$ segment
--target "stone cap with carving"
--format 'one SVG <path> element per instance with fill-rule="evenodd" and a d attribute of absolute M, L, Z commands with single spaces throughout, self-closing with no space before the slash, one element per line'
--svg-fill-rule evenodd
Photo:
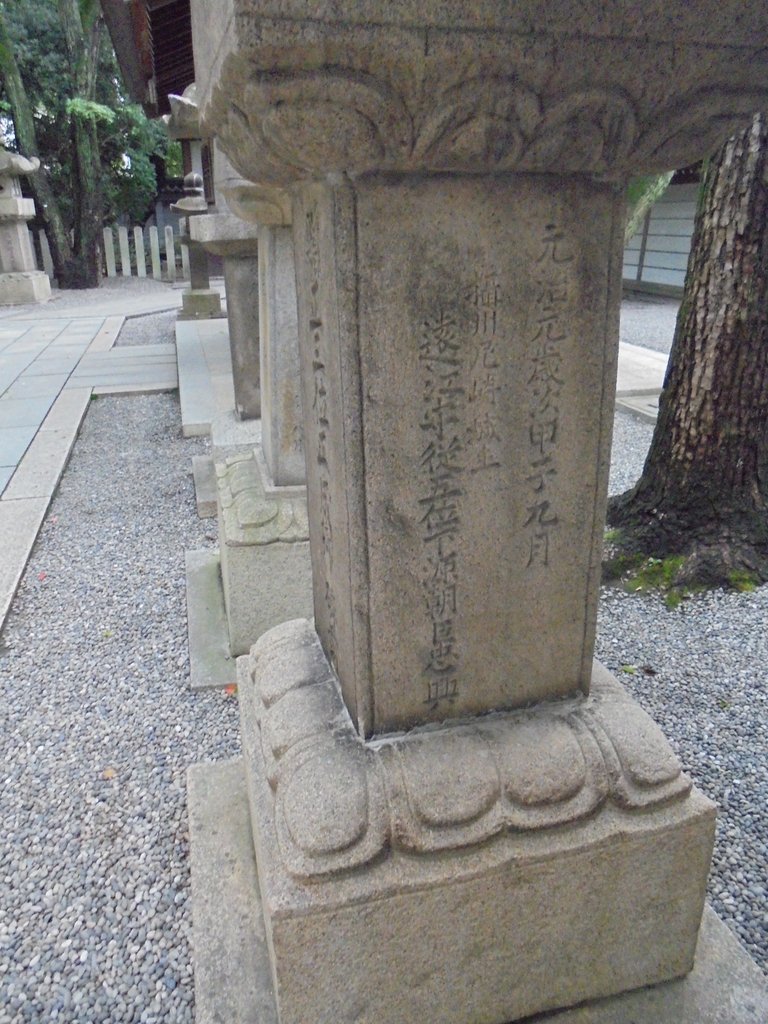
<path fill-rule="evenodd" d="M 748 122 L 753 112 L 768 106 L 768 20 L 765 4 L 706 0 L 708 19 L 697 5 L 679 0 L 640 4 L 592 2 L 518 3 L 373 2 L 301 2 L 256 4 L 249 0 L 235 0 L 231 19 L 210 46 L 216 50 L 216 72 L 200 99 L 202 121 L 216 134 L 238 170 L 251 181 L 280 186 L 337 173 L 584 173 L 621 180 L 633 172 L 666 170 L 693 162 Z"/>

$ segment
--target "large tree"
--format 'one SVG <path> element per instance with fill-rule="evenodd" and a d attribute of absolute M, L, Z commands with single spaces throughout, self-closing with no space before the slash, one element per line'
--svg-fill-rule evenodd
<path fill-rule="evenodd" d="M 99 252 L 102 225 L 124 212 L 137 222 L 143 219 L 157 187 L 153 159 L 161 159 L 169 142 L 160 124 L 148 122 L 141 109 L 126 103 L 112 49 L 103 25 L 99 0 L 0 0 L 0 94 L 3 108 L 12 125 L 12 142 L 23 155 L 41 157 L 41 168 L 28 183 L 50 243 L 57 278 L 63 287 L 89 287 L 98 283 L 100 267 Z"/>
<path fill-rule="evenodd" d="M 633 489 L 609 501 L 608 522 L 619 529 L 618 540 L 623 552 L 663 558 L 680 556 L 674 583 L 715 585 L 768 580 L 768 119 L 758 114 L 748 130 L 730 139 L 708 163 L 696 220 L 686 281 L 652 443 L 640 481 Z"/>

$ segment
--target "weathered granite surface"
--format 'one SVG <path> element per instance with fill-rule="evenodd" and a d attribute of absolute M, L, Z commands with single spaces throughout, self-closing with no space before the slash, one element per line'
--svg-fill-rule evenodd
<path fill-rule="evenodd" d="M 193 766 L 188 771 L 196 1019 L 199 1024 L 277 1024 L 277 1011 L 254 854 L 242 760 Z M 592 1002 L 573 1008 L 534 1016 L 537 1024 L 761 1024 L 768 1018 L 768 986 L 758 966 L 745 953 L 734 936 L 710 908 L 706 906 L 698 941 L 693 971 L 684 978 Z M 375 1006 L 370 1015 L 356 1018 L 360 1021 L 376 1024 Z M 540 948 L 541 961 L 551 963 L 549 949 Z M 506 937 L 498 936 L 497 943 L 502 946 Z M 425 1024 L 434 1018 L 423 1016 Z"/>
<path fill-rule="evenodd" d="M 282 1024 L 349 1020 L 462 1022 L 503 1021 L 683 975 L 692 967 L 714 831 L 714 806 L 692 788 L 659 730 L 606 671 L 596 667 L 592 694 L 564 702 L 548 702 L 526 711 L 494 715 L 365 742 L 355 732 L 317 637 L 308 622 L 292 622 L 268 632 L 238 664 L 244 760 L 263 907 Z"/>
<path fill-rule="evenodd" d="M 229 457 L 216 465 L 221 572 L 229 632 L 230 648 L 233 655 L 244 654 L 266 630 L 298 615 L 310 615 L 312 605 L 311 570 L 306 500 L 303 496 L 267 496 L 253 451 Z"/>
<path fill-rule="evenodd" d="M 258 249 L 257 232 L 254 226 L 229 213 L 220 213 L 189 218 L 190 238 L 208 252 L 223 257 L 236 413 L 243 419 L 257 418 L 261 413 L 261 387 L 259 306 L 253 294 L 258 285 Z"/>
<path fill-rule="evenodd" d="M 194 0 L 200 111 L 234 164 L 281 217 L 288 191 L 294 232 L 316 633 L 306 624 L 283 626 L 263 640 L 239 670 L 244 758 L 271 967 L 281 1022 L 502 1022 L 684 974 L 692 963 L 713 836 L 714 807 L 689 786 L 656 727 L 591 665 L 615 375 L 625 184 L 628 174 L 683 165 L 705 154 L 768 100 L 768 12 L 753 4 L 656 2 L 644 6 L 565 0 L 557 4 L 362 0 L 226 0 L 215 7 Z"/>
<path fill-rule="evenodd" d="M 262 390 L 262 444 L 264 457 L 269 474 L 269 485 L 278 486 L 304 485 L 306 477 L 299 375 L 299 348 L 293 236 L 290 227 L 263 225 L 259 227 L 259 309 L 262 334 L 261 358 Z"/>
<path fill-rule="evenodd" d="M 255 4 L 250 0 L 230 0 L 220 5 L 193 4 L 193 32 L 206 57 L 198 62 L 199 101 L 203 122 L 213 126 L 236 167 L 250 180 L 282 186 L 332 172 L 456 172 L 551 171 L 601 174 L 623 179 L 630 173 L 683 166 L 706 153 L 766 104 L 768 18 L 760 4 L 666 3 L 606 5 L 602 2 L 516 3 L 402 0 L 392 3 L 321 0 Z"/>

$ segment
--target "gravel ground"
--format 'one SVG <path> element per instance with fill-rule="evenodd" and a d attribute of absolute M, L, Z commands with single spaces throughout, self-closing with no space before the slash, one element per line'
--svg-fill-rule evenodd
<path fill-rule="evenodd" d="M 631 298 L 624 299 L 621 306 L 620 341 L 653 349 L 660 352 L 668 353 L 671 347 L 680 300 L 661 296 L 641 296 L 635 295 Z"/>
<path fill-rule="evenodd" d="M 714 592 L 693 596 L 671 612 L 657 595 L 626 594 L 620 587 L 604 587 L 599 611 L 597 655 L 615 673 L 659 724 L 697 785 L 719 805 L 719 822 L 708 896 L 715 910 L 738 935 L 754 959 L 768 972 L 768 681 L 768 585 L 750 594 Z M 610 491 L 615 494 L 632 485 L 639 476 L 654 427 L 618 411 L 616 421 Z"/>
<path fill-rule="evenodd" d="M 189 469 L 191 456 L 205 449 L 205 441 L 181 439 L 176 396 L 103 398 L 93 403 L 34 552 L 0 641 L 0 758 L 4 768 L 0 805 L 4 827 L 0 841 L 0 1024 L 50 1021 L 184 1024 L 193 1020 L 185 769 L 191 763 L 238 755 L 237 701 L 222 694 L 192 695 L 188 689 L 183 550 L 215 543 L 215 522 L 197 520 Z M 722 808 L 709 898 L 765 969 L 768 958 L 766 807 L 768 772 L 765 749 L 768 660 L 768 587 L 750 595 L 704 594 L 669 612 L 658 599 L 605 589 L 600 613 L 598 653 L 659 721 L 693 778 Z M 653 427 L 618 413 L 611 490 L 631 484 L 640 470 Z M 157 336 L 159 324 L 140 327 Z"/>
<path fill-rule="evenodd" d="M 185 771 L 188 764 L 238 755 L 237 701 L 218 692 L 195 696 L 189 692 L 183 550 L 213 544 L 216 524 L 196 518 L 190 470 L 190 456 L 204 450 L 205 442 L 180 438 L 178 402 L 174 395 L 103 398 L 92 403 L 59 491 L 52 504 L 2 636 L 0 655 L 0 739 L 2 835 L 0 842 L 0 1022 L 193 1022 Z"/>
<path fill-rule="evenodd" d="M 147 344 L 174 343 L 174 329 L 178 316 L 178 310 L 172 310 L 167 312 L 129 318 L 125 322 L 115 342 L 115 347 L 122 346 L 135 346 Z"/>

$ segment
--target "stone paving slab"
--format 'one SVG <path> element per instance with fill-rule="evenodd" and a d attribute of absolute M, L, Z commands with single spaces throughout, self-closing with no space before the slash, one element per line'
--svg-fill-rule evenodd
<path fill-rule="evenodd" d="M 631 413 L 641 419 L 650 422 L 654 422 L 658 419 L 659 403 L 659 391 L 649 395 L 623 396 L 617 397 L 616 404 L 617 408 L 622 409 Z"/>
<path fill-rule="evenodd" d="M 278 1024 L 264 927 L 242 759 L 220 763 L 194 765 L 188 769 L 187 782 L 190 841 L 196 1024 Z M 710 907 L 705 909 L 694 968 L 686 978 L 582 1005 L 576 1008 L 540 1014 L 525 1019 L 530 1024 L 755 1024 L 768 1022 L 768 987 L 765 976 Z"/>
<path fill-rule="evenodd" d="M 235 404 L 227 320 L 216 319 L 205 321 L 183 321 L 176 324 L 176 342 L 183 437 L 201 436 L 210 434 L 211 424 L 220 414 L 234 409 Z"/>
<path fill-rule="evenodd" d="M 10 398 L 6 394 L 0 404 L 0 428 L 20 426 L 39 425 L 47 414 L 53 401 L 54 396 L 50 394 L 46 396 Z"/>
<path fill-rule="evenodd" d="M 19 463 L 33 438 L 37 429 L 35 425 L 24 425 L 26 426 L 6 427 L 0 428 L 0 465 L 15 465 Z"/>
<path fill-rule="evenodd" d="M 620 343 L 619 350 L 617 389 L 617 395 L 632 394 L 653 389 L 661 391 L 669 355 L 626 343 Z"/>
<path fill-rule="evenodd" d="M 188 811 L 189 815 L 196 1024 L 278 1024 L 253 856 L 250 828 L 241 826 L 248 823 L 248 806 L 241 760 L 214 764 L 192 765 L 187 772 Z"/>
<path fill-rule="evenodd" d="M 215 548 L 185 552 L 187 612 L 190 665 L 190 688 L 196 690 L 233 685 L 236 681 L 236 660 L 231 655 L 229 649 L 229 637 L 220 572 L 219 553 Z"/>
<path fill-rule="evenodd" d="M 2 540 L 0 550 L 0 630 L 4 622 L 38 533 L 48 506 L 48 498 L 27 498 L 16 500 L 0 500 L 0 536 Z"/>
<path fill-rule="evenodd" d="M 2 502 L 34 498 L 52 498 L 65 467 L 90 400 L 90 389 L 73 389 L 62 393 L 39 429 L 24 458 L 16 470 L 2 495 Z"/>

